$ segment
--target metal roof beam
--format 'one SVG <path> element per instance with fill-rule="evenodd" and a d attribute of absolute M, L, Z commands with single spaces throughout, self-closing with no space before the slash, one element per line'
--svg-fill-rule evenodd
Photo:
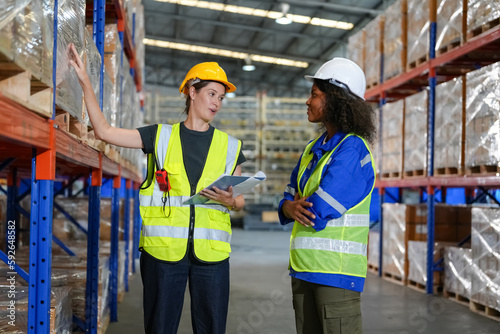
<path fill-rule="evenodd" d="M 286 0 L 287 3 L 295 5 L 302 7 L 326 8 L 336 10 L 334 11 L 346 12 L 358 15 L 364 15 L 368 14 L 376 16 L 384 12 L 381 10 L 366 8 L 349 5 L 344 5 L 327 2 L 308 1 L 292 0 Z"/>
<path fill-rule="evenodd" d="M 318 39 L 327 40 L 330 42 L 339 42 L 342 40 L 333 38 L 320 35 L 314 35 L 292 32 L 288 31 L 276 30 L 265 28 L 247 25 L 238 24 L 220 21 L 210 20 L 200 18 L 196 18 L 196 22 L 200 23 L 204 23 L 212 25 L 216 25 L 225 27 L 251 31 L 262 32 L 260 33 L 278 34 L 311 40 L 312 39 Z M 183 15 L 173 14 L 151 11 L 147 11 L 146 16 L 160 16 L 164 19 L 172 19 L 189 21 L 194 19 L 192 17 Z"/>

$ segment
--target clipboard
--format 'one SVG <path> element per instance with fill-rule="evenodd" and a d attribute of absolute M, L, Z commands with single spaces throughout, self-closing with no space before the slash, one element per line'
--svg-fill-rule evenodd
<path fill-rule="evenodd" d="M 237 197 L 241 194 L 248 192 L 257 185 L 262 182 L 266 179 L 266 176 L 261 170 L 252 176 L 235 176 L 223 174 L 216 180 L 206 188 L 216 187 L 220 189 L 227 190 L 231 186 L 233 186 L 233 197 Z M 183 202 L 183 204 L 195 204 L 220 204 L 220 203 L 209 199 L 198 193 Z"/>

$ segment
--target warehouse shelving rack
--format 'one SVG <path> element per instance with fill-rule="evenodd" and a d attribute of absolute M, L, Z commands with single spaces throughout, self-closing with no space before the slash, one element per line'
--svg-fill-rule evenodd
<path fill-rule="evenodd" d="M 70 186 L 77 178 L 90 177 L 87 255 L 87 275 L 85 321 L 73 317 L 74 322 L 84 331 L 90 333 L 97 333 L 97 317 L 99 253 L 100 201 L 103 176 L 113 179 L 112 206 L 112 223 L 110 264 L 111 270 L 111 321 L 117 321 L 117 283 L 119 200 L 122 179 L 126 179 L 125 216 L 125 229 L 132 221 L 134 234 L 133 243 L 134 261 L 138 256 L 138 238 L 140 227 L 140 219 L 138 207 L 138 191 L 141 180 L 140 176 L 116 163 L 59 128 L 54 122 L 54 112 L 51 119 L 43 118 L 0 93 L 0 177 L 8 179 L 8 190 L 1 189 L 7 196 L 7 220 L 15 223 L 16 211 L 30 216 L 30 233 L 29 274 L 15 264 L 15 241 L 6 244 L 12 246 L 7 254 L 0 251 L 0 258 L 29 283 L 28 333 L 50 333 L 51 270 L 52 240 L 72 255 L 71 249 L 52 235 L 52 221 L 54 202 L 54 196 L 62 192 L 54 192 L 54 183 L 58 177 L 68 178 Z M 93 4 L 93 22 L 94 40 L 102 58 L 104 53 L 104 25 L 107 18 L 117 20 L 124 51 L 132 65 L 136 65 L 132 37 L 125 24 L 126 17 L 120 1 L 107 2 L 103 0 L 95 0 Z M 53 85 L 56 86 L 57 11 L 54 11 L 54 34 Z M 18 197 L 17 184 L 21 178 L 31 179 L 31 189 Z M 31 215 L 23 210 L 17 202 L 31 192 Z M 138 91 L 142 90 L 140 72 L 137 68 L 132 74 Z M 102 106 L 103 65 L 101 65 L 101 87 L 99 101 Z M 130 218 L 130 202 L 133 198 L 134 216 Z M 128 268 L 125 269 L 125 285 L 128 289 Z M 55 88 L 51 110 L 55 111 Z M 58 1 L 54 0 L 54 8 L 58 8 Z M 126 243 L 126 252 L 130 249 Z M 125 238 L 125 243 L 131 242 Z"/>
<path fill-rule="evenodd" d="M 380 199 L 380 226 L 381 232 L 383 227 L 382 203 L 384 202 L 385 189 L 391 187 L 400 188 L 424 188 L 427 193 L 427 276 L 426 293 L 433 294 L 433 272 L 437 269 L 433 259 L 434 241 L 434 214 L 435 192 L 439 187 L 445 195 L 446 188 L 459 187 L 467 189 L 470 195 L 472 189 L 479 189 L 484 192 L 488 189 L 500 188 L 500 176 L 478 176 L 474 175 L 433 177 L 434 167 L 434 128 L 435 106 L 435 92 L 437 84 L 448 81 L 480 67 L 500 61 L 500 26 L 495 27 L 483 33 L 468 40 L 461 45 L 436 57 L 435 53 L 436 35 L 436 17 L 431 10 L 430 27 L 429 60 L 406 72 L 383 82 L 383 59 L 381 63 L 381 84 L 367 90 L 365 96 L 368 102 L 378 102 L 381 108 L 388 100 L 394 101 L 413 94 L 425 88 L 429 87 L 429 114 L 427 146 L 428 156 L 427 177 L 406 179 L 388 180 L 377 180 L 375 187 L 379 189 Z M 382 276 L 382 256 L 383 234 L 380 232 L 379 261 L 379 276 Z M 382 111 L 380 111 L 380 126 L 382 126 Z"/>

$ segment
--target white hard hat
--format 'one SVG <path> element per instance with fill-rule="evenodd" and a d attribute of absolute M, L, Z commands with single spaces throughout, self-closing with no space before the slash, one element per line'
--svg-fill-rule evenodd
<path fill-rule="evenodd" d="M 354 62 L 345 58 L 336 57 L 323 64 L 318 70 L 314 76 L 306 75 L 305 79 L 311 82 L 315 79 L 326 80 L 330 83 L 342 88 L 346 89 L 351 93 L 359 97 L 365 101 L 364 97 L 366 86 L 366 79 L 363 70 Z"/>

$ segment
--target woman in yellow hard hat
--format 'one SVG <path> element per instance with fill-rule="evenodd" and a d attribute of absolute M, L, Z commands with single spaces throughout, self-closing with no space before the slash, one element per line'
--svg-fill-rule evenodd
<path fill-rule="evenodd" d="M 140 190 L 140 209 L 143 222 L 140 242 L 143 289 L 144 323 L 146 333 L 176 333 L 181 316 L 186 286 L 189 280 L 193 333 L 225 333 L 229 294 L 229 260 L 231 232 L 229 210 L 240 211 L 245 203 L 242 195 L 234 197 L 232 189 L 205 188 L 223 174 L 241 175 L 241 164 L 245 161 L 240 141 L 212 127 L 210 123 L 221 107 L 225 94 L 237 88 L 228 81 L 224 71 L 215 61 L 196 64 L 188 73 L 178 90 L 186 96 L 186 121 L 172 125 L 160 124 L 134 129 L 123 129 L 110 126 L 101 112 L 83 63 L 72 44 L 71 49 L 75 56 L 71 63 L 75 70 L 82 86 L 91 123 L 98 138 L 113 145 L 131 148 L 141 148 L 148 156 L 148 174 Z M 186 199 L 198 192 L 219 204 L 203 205 L 183 204 Z"/>

